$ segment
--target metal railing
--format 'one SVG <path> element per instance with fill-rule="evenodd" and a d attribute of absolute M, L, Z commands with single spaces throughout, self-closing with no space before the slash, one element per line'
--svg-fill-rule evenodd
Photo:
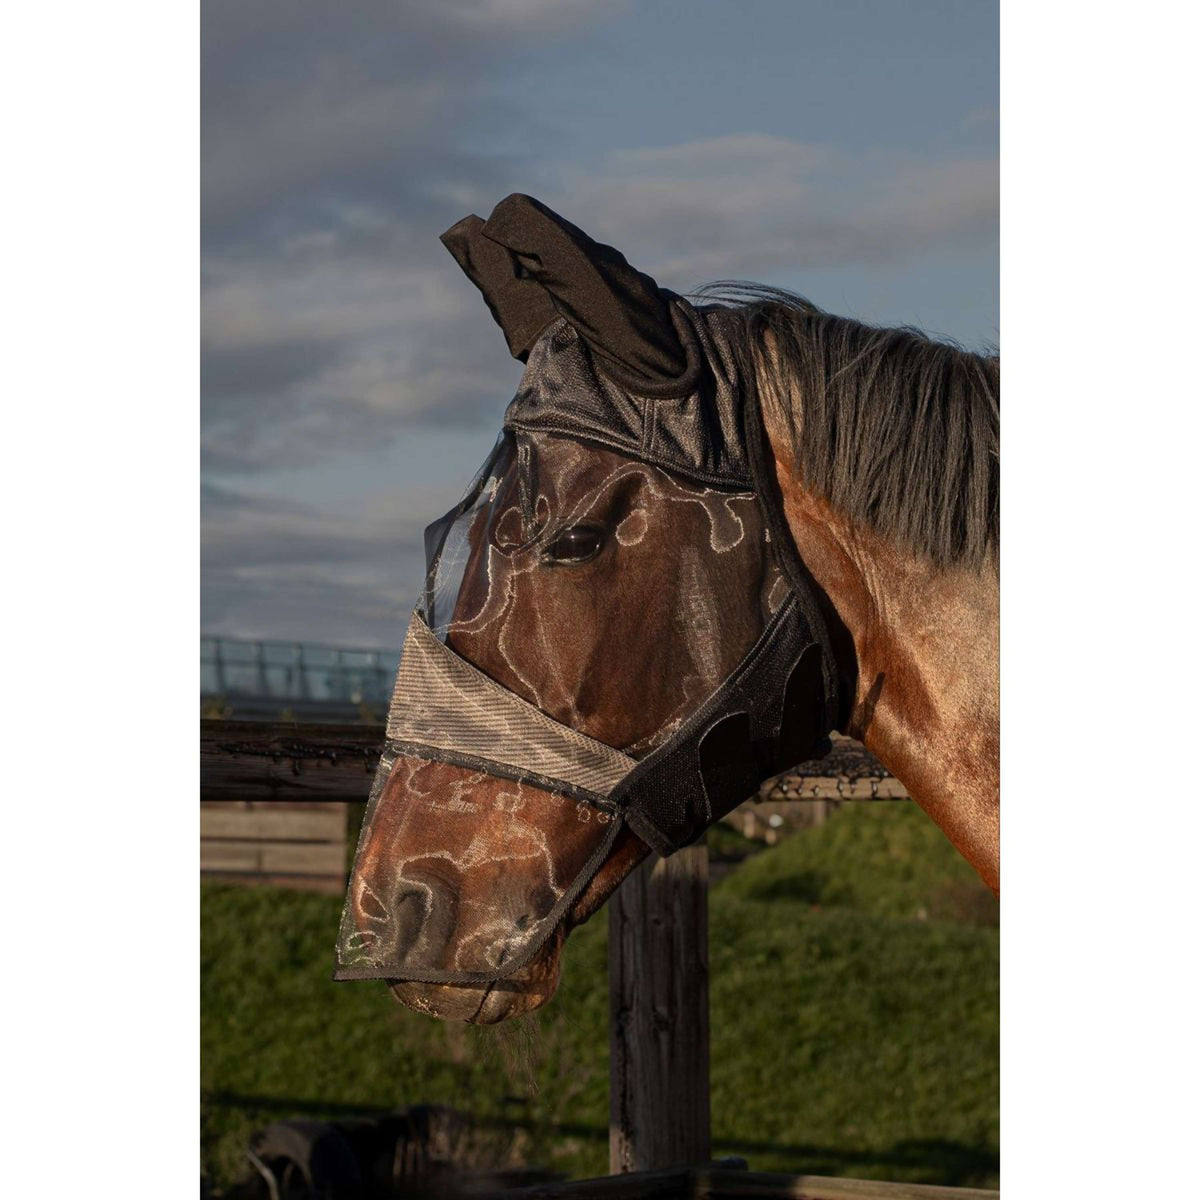
<path fill-rule="evenodd" d="M 399 652 L 330 646 L 312 643 L 254 640 L 201 635 L 201 693 L 233 699 L 250 698 L 258 700 L 387 705 L 399 660 Z"/>

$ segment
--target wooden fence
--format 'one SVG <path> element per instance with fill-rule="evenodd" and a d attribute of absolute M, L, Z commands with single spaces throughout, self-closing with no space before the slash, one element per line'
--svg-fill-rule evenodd
<path fill-rule="evenodd" d="M 790 1197 L 794 1200 L 967 1200 L 999 1197 L 993 1192 L 679 1167 L 710 1162 L 707 918 L 708 857 L 703 843 L 642 864 L 610 899 L 610 1165 L 615 1177 L 529 1190 L 529 1198 L 649 1195 Z M 332 808 L 367 799 L 384 734 L 380 726 L 270 724 L 240 721 L 201 720 L 202 872 L 290 882 L 313 872 L 324 886 L 344 887 L 344 814 L 339 845 L 328 817 Z M 769 803 L 803 798 L 830 801 L 902 798 L 904 790 L 858 743 L 838 738 L 830 755 L 766 784 L 760 796 Z M 207 842 L 238 848 L 243 868 L 229 871 L 230 858 L 203 848 Z M 313 837 L 300 838 L 301 819 Z M 335 873 L 335 847 L 343 856 Z"/>
<path fill-rule="evenodd" d="M 202 877 L 233 882 L 253 882 L 332 894 L 343 892 L 346 879 L 346 846 L 347 812 L 344 802 L 210 801 L 201 802 L 200 825 L 200 866 Z"/>
<path fill-rule="evenodd" d="M 999 1191 L 833 1177 L 754 1172 L 717 1165 L 638 1172 L 598 1179 L 536 1185 L 492 1193 L 492 1200 L 644 1200 L 649 1196 L 659 1200 L 999 1200 Z"/>
<path fill-rule="evenodd" d="M 200 865 L 203 878 L 276 885 L 333 894 L 344 891 L 347 868 L 347 804 L 366 800 L 383 737 L 382 726 L 296 725 L 234 721 L 201 720 L 201 771 Z"/>
<path fill-rule="evenodd" d="M 335 894 L 345 886 L 347 825 L 344 804 L 366 800 L 383 738 L 382 725 L 298 724 L 207 719 L 201 721 L 201 872 L 204 877 L 251 883 L 267 883 Z M 857 742 L 837 737 L 829 757 L 801 766 L 763 786 L 758 799 L 725 818 L 744 835 L 773 843 L 785 826 L 818 822 L 841 801 L 904 798 L 905 790 Z"/>
<path fill-rule="evenodd" d="M 346 803 L 366 800 L 384 737 L 383 726 L 272 723 L 201 719 L 201 801 L 250 801 L 273 802 L 316 801 Z"/>
<path fill-rule="evenodd" d="M 201 790 L 206 800 L 242 799 L 280 801 L 317 800 L 352 802 L 366 800 L 384 736 L 382 724 L 320 724 L 201 719 Z M 834 734 L 828 756 L 802 764 L 763 785 L 758 798 L 765 802 L 820 799 L 836 800 L 905 799 L 908 792 L 859 742 Z"/>

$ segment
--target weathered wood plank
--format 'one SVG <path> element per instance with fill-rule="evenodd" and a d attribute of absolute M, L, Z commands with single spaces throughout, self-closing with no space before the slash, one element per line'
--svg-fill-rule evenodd
<path fill-rule="evenodd" d="M 363 801 L 367 797 L 384 736 L 383 726 L 357 725 L 305 725 L 201 719 L 201 796 L 206 800 L 314 800 Z"/>
<path fill-rule="evenodd" d="M 904 785 L 893 776 L 848 778 L 825 775 L 800 775 L 790 774 L 776 778 L 763 787 L 752 802 L 771 801 L 811 802 L 821 800 L 901 800 L 910 798 Z"/>
<path fill-rule="evenodd" d="M 610 987 L 610 1169 L 614 1174 L 708 1161 L 710 1157 L 709 1044 L 707 889 L 708 872 L 707 847 L 702 844 L 679 851 L 668 859 L 653 858 L 634 871 L 609 902 L 610 922 L 609 969 Z"/>
<path fill-rule="evenodd" d="M 749 1200 L 756 1197 L 765 1200 L 999 1200 L 999 1191 L 807 1175 L 793 1175 L 714 1169 L 694 1171 L 691 1195 L 698 1200 Z"/>
<path fill-rule="evenodd" d="M 232 883 L 242 886 L 263 886 L 296 890 L 331 895 L 342 895 L 345 891 L 345 875 L 311 875 L 292 873 L 269 874 L 256 872 L 246 873 L 223 871 L 202 871 L 202 877 L 205 881 Z"/>
<path fill-rule="evenodd" d="M 537 1185 L 494 1193 L 498 1200 L 633 1200 L 651 1196 L 671 1200 L 843 1200 L 999 1200 L 999 1191 L 804 1175 L 786 1175 L 704 1167 L 638 1172 L 596 1179 Z"/>
<path fill-rule="evenodd" d="M 593 1200 L 643 1200 L 652 1196 L 656 1200 L 690 1200 L 692 1193 L 692 1174 L 687 1168 L 676 1168 L 671 1170 L 643 1171 L 592 1179 L 543 1184 L 510 1189 L 493 1194 L 494 1200 Z"/>
<path fill-rule="evenodd" d="M 341 876 L 345 870 L 345 849 L 343 843 L 300 843 L 266 842 L 261 844 L 261 870 L 266 873 L 298 873 Z"/>
<path fill-rule="evenodd" d="M 302 800 L 213 800 L 202 798 L 200 802 L 201 810 L 210 809 L 214 810 L 276 812 L 298 811 L 307 812 L 343 812 L 345 802 L 340 800 L 324 801 Z"/>
<path fill-rule="evenodd" d="M 289 807 L 285 809 L 275 805 L 252 808 L 231 805 L 218 808 L 208 807 L 201 808 L 200 831 L 201 839 L 220 838 L 246 840 L 266 839 L 289 841 L 344 842 L 346 827 L 346 810 L 344 805 L 314 811 Z"/>
<path fill-rule="evenodd" d="M 293 873 L 327 875 L 340 875 L 345 869 L 345 852 L 343 843 L 242 841 L 215 840 L 201 842 L 201 871 L 257 871 L 269 873 Z"/>
<path fill-rule="evenodd" d="M 219 871 L 254 872 L 261 870 L 261 853 L 262 843 L 254 842 L 200 842 L 200 872 Z"/>

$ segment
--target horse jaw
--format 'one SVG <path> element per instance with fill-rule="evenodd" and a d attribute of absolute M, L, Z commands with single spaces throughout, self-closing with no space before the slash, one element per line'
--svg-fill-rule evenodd
<path fill-rule="evenodd" d="M 396 999 L 410 1009 L 443 1020 L 456 1020 L 474 1024 L 494 1024 L 532 1011 L 546 1004 L 555 994 L 561 974 L 561 952 L 570 930 L 583 923 L 601 907 L 623 880 L 651 852 L 645 844 L 626 827 L 618 836 L 612 852 L 574 906 L 565 921 L 556 928 L 529 964 L 508 978 L 481 985 L 454 985 L 411 982 L 394 982 L 389 986 Z"/>

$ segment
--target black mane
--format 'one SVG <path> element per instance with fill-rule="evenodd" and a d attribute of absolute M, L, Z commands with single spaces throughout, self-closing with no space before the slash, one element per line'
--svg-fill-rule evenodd
<path fill-rule="evenodd" d="M 695 298 L 703 303 L 721 303 L 739 318 L 743 336 L 735 339 L 745 378 L 755 379 L 762 401 L 790 432 L 796 468 L 803 484 L 850 518 L 933 560 L 939 567 L 980 566 L 999 548 L 999 356 L 977 354 L 910 328 L 878 328 L 826 313 L 800 295 L 759 285 L 721 282 L 702 289 Z"/>

